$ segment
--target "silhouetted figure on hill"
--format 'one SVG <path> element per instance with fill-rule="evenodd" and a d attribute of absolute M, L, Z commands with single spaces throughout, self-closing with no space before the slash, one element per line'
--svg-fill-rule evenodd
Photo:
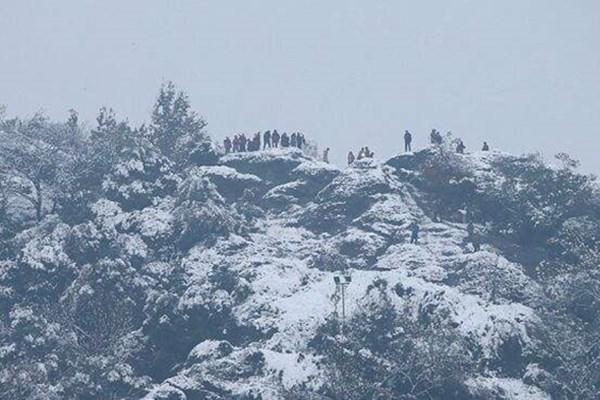
<path fill-rule="evenodd" d="M 226 154 L 230 153 L 232 149 L 232 142 L 230 138 L 228 137 L 226 137 L 223 143 L 225 151 Z"/>
<path fill-rule="evenodd" d="M 472 222 L 469 222 L 467 226 L 467 229 L 468 239 L 471 239 L 474 233 L 474 226 Z"/>
<path fill-rule="evenodd" d="M 406 130 L 404 135 L 405 151 L 405 152 L 409 152 L 413 151 L 411 149 L 412 136 L 411 133 L 407 130 Z"/>
<path fill-rule="evenodd" d="M 365 147 L 364 153 L 364 157 L 368 158 L 372 158 L 374 157 L 374 153 L 370 151 L 368 147 Z"/>
<path fill-rule="evenodd" d="M 290 143 L 290 140 L 288 134 L 284 132 L 281 136 L 281 146 L 286 148 L 289 147 Z"/>
<path fill-rule="evenodd" d="M 456 148 L 456 152 L 460 154 L 464 154 L 464 149 L 465 151 L 466 147 L 462 141 L 462 140 L 459 139 Z"/>
<path fill-rule="evenodd" d="M 299 149 L 301 149 L 305 146 L 306 142 L 306 141 L 304 136 L 305 135 L 299 132 L 297 134 L 297 144 Z"/>
<path fill-rule="evenodd" d="M 418 244 L 419 231 L 420 231 L 419 225 L 415 222 L 412 222 L 409 226 L 409 228 L 411 232 L 411 236 L 410 243 L 413 244 Z"/>
<path fill-rule="evenodd" d="M 276 129 L 275 129 L 272 134 L 272 143 L 274 148 L 275 148 L 279 147 L 280 139 L 280 135 L 277 131 Z"/>
<path fill-rule="evenodd" d="M 433 215 L 432 220 L 435 222 L 441 222 L 441 217 L 442 207 L 441 202 L 437 201 L 435 201 L 433 207 Z"/>
<path fill-rule="evenodd" d="M 352 165 L 354 163 L 355 159 L 355 157 L 352 151 L 351 150 L 348 154 L 347 159 L 348 165 Z"/>
<path fill-rule="evenodd" d="M 258 131 L 255 135 L 253 140 L 254 144 L 254 151 L 259 151 L 261 148 L 261 133 L 259 132 Z"/>
<path fill-rule="evenodd" d="M 431 144 L 437 145 L 441 145 L 442 143 L 442 137 L 440 133 L 435 129 L 432 129 L 432 131 L 430 135 L 430 138 Z"/>
<path fill-rule="evenodd" d="M 297 134 L 296 133 L 292 133 L 290 139 L 291 148 L 292 147 L 298 147 L 297 136 Z"/>
<path fill-rule="evenodd" d="M 246 138 L 245 134 L 241 134 L 240 137 L 240 151 L 242 152 L 246 152 L 247 148 L 248 139 Z"/>
<path fill-rule="evenodd" d="M 270 148 L 271 148 L 271 133 L 268 129 L 268 131 L 264 132 L 263 137 L 263 149 Z"/>
<path fill-rule="evenodd" d="M 365 152 L 365 148 L 364 147 L 360 149 L 357 156 L 357 160 L 361 160 L 365 157 L 364 152 Z"/>
<path fill-rule="evenodd" d="M 329 153 L 330 149 L 329 147 L 325 149 L 323 153 L 323 161 L 327 163 L 329 163 Z"/>
<path fill-rule="evenodd" d="M 490 149 L 488 144 L 486 144 L 488 143 L 484 141 L 483 144 L 482 151 L 489 151 Z"/>
<path fill-rule="evenodd" d="M 470 240 L 472 244 L 474 252 L 479 252 L 481 248 L 481 240 L 480 236 L 478 232 L 474 231 L 472 235 L 471 236 L 471 240 Z"/>
<path fill-rule="evenodd" d="M 468 204 L 464 206 L 463 223 L 469 223 L 473 221 L 473 213 L 471 208 Z"/>

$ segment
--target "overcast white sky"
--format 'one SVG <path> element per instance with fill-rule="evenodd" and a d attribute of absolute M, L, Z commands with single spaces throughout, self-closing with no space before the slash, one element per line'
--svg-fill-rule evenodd
<path fill-rule="evenodd" d="M 66 0 L 0 0 L 0 104 L 6 104 L 9 114 L 27 116 L 42 108 L 55 119 L 66 119 L 68 108 L 75 108 L 91 125 L 100 106 L 107 105 L 136 123 L 147 119 L 160 82 L 172 80 L 189 94 L 194 108 L 208 119 L 210 133 L 218 139 L 231 132 L 273 129 L 292 131 L 301 130 L 332 149 L 333 160 L 342 163 L 348 150 L 368 144 L 382 159 L 400 150 L 403 129 L 412 130 L 417 148 L 425 145 L 431 127 L 463 137 L 468 150 L 479 149 L 484 139 L 494 147 L 513 152 L 541 151 L 549 158 L 558 151 L 567 151 L 582 161 L 583 171 L 600 172 L 600 0 L 557 0 L 339 1 L 316 1 Z"/>

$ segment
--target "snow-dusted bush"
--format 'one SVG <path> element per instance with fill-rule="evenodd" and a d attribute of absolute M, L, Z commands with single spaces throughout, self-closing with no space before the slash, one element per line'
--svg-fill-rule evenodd
<path fill-rule="evenodd" d="M 361 306 L 361 312 L 353 316 L 342 333 L 340 325 L 330 322 L 322 327 L 319 334 L 312 342 L 324 356 L 324 369 L 328 378 L 323 391 L 333 398 L 361 399 L 376 397 L 406 399 L 449 399 L 464 400 L 470 398 L 463 384 L 466 375 L 473 370 L 473 362 L 466 343 L 450 327 L 435 323 L 424 325 L 410 319 L 409 313 L 399 313 L 389 299 L 386 290 L 387 282 L 380 281 L 370 289 L 372 293 Z"/>
<path fill-rule="evenodd" d="M 217 191 L 215 186 L 208 179 L 195 176 L 191 176 L 182 183 L 179 189 L 176 206 L 174 211 L 177 240 L 178 247 L 184 250 L 191 248 L 194 244 L 208 240 L 213 240 L 220 236 L 226 236 L 239 230 L 239 217 L 233 208 L 227 205 L 222 197 Z"/>
<path fill-rule="evenodd" d="M 499 158 L 492 164 L 499 176 L 494 183 L 486 184 L 478 194 L 478 203 L 482 213 L 488 219 L 492 219 L 497 230 L 516 237 L 519 242 L 526 244 L 543 244 L 556 233 L 564 221 L 570 218 L 598 213 L 597 207 L 592 201 L 594 190 L 594 178 L 580 174 L 568 167 L 556 168 L 551 167 L 535 156 L 517 158 L 508 156 Z"/>

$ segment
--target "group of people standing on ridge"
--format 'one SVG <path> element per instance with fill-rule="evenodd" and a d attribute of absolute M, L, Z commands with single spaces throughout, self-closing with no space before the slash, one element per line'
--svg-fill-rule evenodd
<path fill-rule="evenodd" d="M 280 135 L 276 129 L 272 131 L 258 132 L 250 139 L 244 134 L 235 135 L 232 140 L 228 137 L 225 138 L 223 144 L 226 153 L 237 152 L 247 152 L 258 151 L 262 149 L 284 147 L 282 148 L 293 147 L 301 149 L 306 146 L 306 140 L 303 133 L 297 132 L 290 134 L 284 133 Z M 480 251 L 481 245 L 480 235 L 475 229 L 467 209 L 466 221 L 467 219 L 467 234 L 466 243 L 471 243 L 474 252 Z M 359 150 L 356 157 L 351 150 L 348 154 L 348 165 L 352 165 L 357 160 L 374 157 L 374 153 L 370 151 L 368 145 Z M 410 234 L 410 244 L 418 244 L 419 239 L 420 227 L 415 220 L 408 227 Z M 441 145 L 443 142 L 443 138 L 440 132 L 433 128 L 430 135 L 430 142 L 434 145 Z M 412 152 L 412 134 L 406 129 L 404 135 L 405 152 Z M 463 155 L 466 147 L 461 139 L 457 139 L 456 144 L 456 152 Z M 322 161 L 329 163 L 329 155 L 330 149 L 328 146 L 323 152 Z M 433 222 L 441 222 L 439 211 L 435 211 L 433 217 Z M 490 151 L 489 145 L 484 140 L 482 151 Z"/>
<path fill-rule="evenodd" d="M 265 133 L 257 132 L 251 139 L 242 133 L 234 136 L 233 140 L 228 137 L 225 138 L 223 142 L 224 149 L 226 154 L 233 152 L 247 152 L 258 151 L 262 149 L 284 147 L 282 148 L 293 147 L 301 149 L 306 146 L 306 140 L 303 133 L 296 132 L 289 135 L 285 132 L 280 135 L 276 129 L 271 132 L 270 130 L 263 132 Z M 362 147 L 356 156 L 351 150 L 347 156 L 347 162 L 350 166 L 357 160 L 374 157 L 374 153 L 370 151 L 368 146 Z M 443 138 L 440 132 L 433 128 L 430 134 L 430 142 L 434 145 L 441 145 L 443 142 Z M 413 135 L 407 130 L 405 130 L 404 137 L 404 152 L 412 152 L 412 145 Z M 461 139 L 457 139 L 456 144 L 456 153 L 464 154 L 466 147 Z M 322 161 L 329 163 L 329 157 L 330 147 L 323 150 Z M 485 140 L 482 147 L 482 151 L 488 151 L 491 149 Z"/>
<path fill-rule="evenodd" d="M 443 138 L 440 132 L 433 128 L 430 134 L 430 140 L 431 144 L 436 145 L 441 145 L 443 142 Z M 412 150 L 411 143 L 412 145 L 412 134 L 407 130 L 405 130 L 404 136 L 405 152 L 411 152 Z M 463 142 L 462 139 L 458 139 L 456 143 L 456 152 L 460 154 L 464 154 L 466 147 Z M 488 144 L 484 140 L 482 148 L 482 151 L 489 151 L 490 149 Z"/>
<path fill-rule="evenodd" d="M 370 151 L 369 146 L 364 146 L 366 147 L 361 148 L 356 156 L 354 154 L 352 151 L 349 152 L 347 158 L 348 165 L 354 164 L 353 163 L 357 160 L 361 160 L 367 158 L 373 158 L 374 156 L 374 152 Z"/>
<path fill-rule="evenodd" d="M 224 149 L 226 154 L 233 152 L 247 152 L 258 151 L 262 149 L 284 147 L 295 147 L 301 149 L 306 145 L 306 140 L 303 133 L 296 132 L 289 135 L 284 132 L 281 136 L 275 128 L 272 133 L 270 130 L 263 132 L 265 133 L 257 132 L 251 139 L 242 133 L 233 137 L 233 140 L 228 137 L 225 138 L 223 142 Z M 262 147 L 261 144 L 261 137 L 262 139 Z"/>
<path fill-rule="evenodd" d="M 370 151 L 368 147 L 363 147 L 359 152 L 357 157 L 351 150 L 347 156 L 347 161 L 348 165 L 352 165 L 357 159 L 359 160 L 363 158 L 373 158 L 374 153 Z M 404 137 L 404 152 L 412 152 L 412 145 L 413 135 L 407 130 L 405 130 Z M 441 145 L 443 142 L 443 138 L 440 132 L 433 128 L 430 135 L 430 142 L 434 145 Z M 458 139 L 456 143 L 456 152 L 460 154 L 464 154 L 466 147 L 461 139 Z M 489 151 L 490 149 L 489 145 L 484 140 L 482 148 L 482 151 Z M 329 148 L 327 148 L 323 156 L 324 161 L 328 161 L 328 159 L 326 160 L 326 153 L 328 156 Z"/>

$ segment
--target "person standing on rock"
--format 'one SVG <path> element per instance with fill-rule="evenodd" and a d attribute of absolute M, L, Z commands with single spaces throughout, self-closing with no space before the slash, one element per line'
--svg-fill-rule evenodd
<path fill-rule="evenodd" d="M 474 231 L 472 235 L 471 236 L 471 242 L 473 247 L 473 251 L 475 252 L 479 252 L 481 248 L 481 240 L 480 236 L 478 232 Z"/>
<path fill-rule="evenodd" d="M 224 144 L 225 153 L 227 154 L 231 152 L 232 144 L 231 139 L 228 137 L 227 136 L 224 140 L 223 144 Z"/>
<path fill-rule="evenodd" d="M 437 145 L 441 145 L 442 143 L 442 137 L 440 133 L 435 129 L 432 129 L 430 136 L 431 145 L 432 144 Z"/>
<path fill-rule="evenodd" d="M 419 226 L 416 222 L 412 222 L 409 226 L 409 228 L 411 232 L 411 236 L 410 243 L 413 244 L 418 244 L 419 230 L 420 230 Z"/>
<path fill-rule="evenodd" d="M 489 146 L 485 140 L 483 143 L 482 151 L 488 151 L 490 150 Z"/>
<path fill-rule="evenodd" d="M 411 133 L 407 130 L 405 130 L 404 138 L 405 148 L 405 152 L 409 152 L 413 151 L 411 149 L 412 136 Z"/>
<path fill-rule="evenodd" d="M 284 132 L 281 136 L 281 147 L 289 147 L 290 141 L 288 134 Z"/>
<path fill-rule="evenodd" d="M 302 149 L 306 143 L 304 135 L 302 133 L 298 132 L 297 135 L 297 144 L 299 149 Z"/>
<path fill-rule="evenodd" d="M 329 163 L 329 153 L 330 149 L 329 147 L 325 149 L 323 153 L 323 161 L 327 163 Z"/>
<path fill-rule="evenodd" d="M 456 148 L 456 152 L 460 154 L 464 154 L 464 149 L 465 151 L 466 147 L 462 141 L 462 140 L 459 139 Z"/>
<path fill-rule="evenodd" d="M 260 131 L 256 133 L 254 137 L 254 151 L 260 151 L 261 147 L 261 135 Z"/>
<path fill-rule="evenodd" d="M 351 151 L 348 153 L 347 160 L 349 166 L 353 164 L 355 160 L 355 157 L 352 151 Z"/>
<path fill-rule="evenodd" d="M 472 222 L 469 222 L 467 226 L 468 241 L 469 239 L 470 241 L 473 236 L 474 232 L 474 226 Z"/>
<path fill-rule="evenodd" d="M 267 148 L 271 148 L 271 133 L 268 129 L 263 135 L 263 150 Z"/>
<path fill-rule="evenodd" d="M 280 135 L 277 131 L 276 128 L 273 132 L 271 137 L 272 141 L 273 147 L 276 148 L 279 146 L 280 140 Z"/>
<path fill-rule="evenodd" d="M 441 217 L 443 206 L 442 208 L 442 203 L 439 201 L 435 201 L 433 205 L 433 216 L 432 220 L 437 223 L 441 222 L 442 218 Z"/>
<path fill-rule="evenodd" d="M 297 134 L 292 132 L 290 141 L 291 143 L 291 147 L 297 147 Z"/>

